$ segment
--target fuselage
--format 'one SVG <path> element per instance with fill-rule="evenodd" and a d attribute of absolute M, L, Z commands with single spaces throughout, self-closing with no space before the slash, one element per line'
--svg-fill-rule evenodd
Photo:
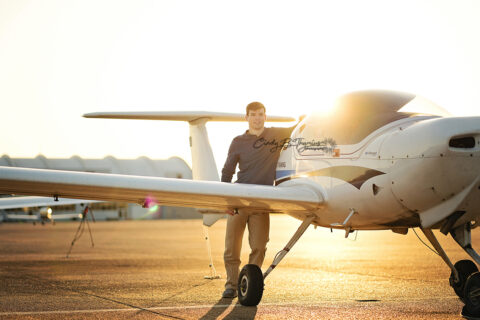
<path fill-rule="evenodd" d="M 299 183 L 307 179 L 318 187 L 326 195 L 326 204 L 316 214 L 315 224 L 326 227 L 345 228 L 344 221 L 353 212 L 347 224 L 353 229 L 387 229 L 400 230 L 416 226 L 440 227 L 442 221 L 455 212 L 463 212 L 455 222 L 456 225 L 477 219 L 480 213 L 479 181 L 480 165 L 480 117 L 449 117 L 427 100 L 408 94 L 372 91 L 352 93 L 342 98 L 337 109 L 328 115 L 312 115 L 306 118 L 298 125 L 285 145 L 277 165 L 276 185 Z"/>

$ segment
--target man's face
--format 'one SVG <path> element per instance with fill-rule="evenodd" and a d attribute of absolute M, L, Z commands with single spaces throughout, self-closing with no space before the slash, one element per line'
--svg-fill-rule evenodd
<path fill-rule="evenodd" d="M 247 122 L 248 120 L 249 128 L 255 130 L 260 130 L 264 127 L 264 123 L 266 119 L 266 115 L 264 110 L 265 109 L 262 108 L 255 110 L 250 110 L 247 116 L 246 117 Z"/>

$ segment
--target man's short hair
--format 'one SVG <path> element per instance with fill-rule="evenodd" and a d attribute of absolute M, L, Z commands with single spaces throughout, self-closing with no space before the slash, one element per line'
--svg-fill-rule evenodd
<path fill-rule="evenodd" d="M 248 104 L 246 108 L 246 115 L 250 114 L 249 113 L 249 111 L 255 111 L 260 109 L 263 108 L 265 114 L 266 110 L 265 107 L 262 103 L 258 102 L 252 102 Z"/>

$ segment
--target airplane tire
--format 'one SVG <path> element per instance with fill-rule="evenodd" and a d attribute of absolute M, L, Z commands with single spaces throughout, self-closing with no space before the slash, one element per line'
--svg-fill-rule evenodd
<path fill-rule="evenodd" d="M 480 272 L 475 272 L 469 276 L 466 282 L 464 290 L 465 290 L 464 299 L 466 312 L 469 316 L 480 317 Z"/>
<path fill-rule="evenodd" d="M 262 297 L 264 288 L 264 282 L 263 275 L 261 269 L 256 265 L 252 264 L 248 264 L 244 266 L 239 275 L 238 282 L 238 300 L 242 305 L 247 306 L 254 306 L 258 305 Z"/>
<path fill-rule="evenodd" d="M 454 266 L 459 274 L 460 281 L 456 284 L 453 272 L 451 273 L 450 278 L 450 284 L 454 290 L 457 295 L 464 301 L 465 292 L 464 290 L 468 277 L 472 274 L 479 271 L 477 267 L 473 261 L 469 260 L 461 260 L 456 262 Z"/>

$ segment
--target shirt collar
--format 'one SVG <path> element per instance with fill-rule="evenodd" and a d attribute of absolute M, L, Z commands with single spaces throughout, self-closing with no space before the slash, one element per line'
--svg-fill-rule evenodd
<path fill-rule="evenodd" d="M 252 137 L 259 138 L 265 135 L 268 128 L 266 127 L 265 127 L 262 133 L 258 136 L 254 135 L 255 134 L 250 134 L 248 129 L 245 131 L 244 136 L 248 137 Z"/>

